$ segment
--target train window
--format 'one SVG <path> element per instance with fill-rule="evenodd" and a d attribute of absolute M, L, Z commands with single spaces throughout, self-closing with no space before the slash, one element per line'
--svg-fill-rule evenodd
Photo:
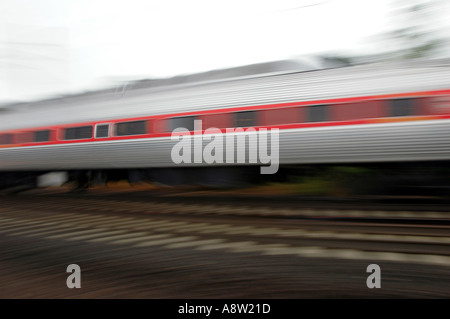
<path fill-rule="evenodd" d="M 450 95 L 443 95 L 441 96 L 436 96 L 426 97 L 421 99 L 417 99 L 418 103 L 417 104 L 421 105 L 421 114 L 432 115 L 437 115 L 450 114 Z"/>
<path fill-rule="evenodd" d="M 195 128 L 194 123 L 195 125 L 194 121 L 198 118 L 195 116 L 187 116 L 183 117 L 179 117 L 171 118 L 170 121 L 170 130 L 172 131 L 178 128 L 184 128 L 190 131 L 194 131 Z"/>
<path fill-rule="evenodd" d="M 0 145 L 3 145 L 12 144 L 13 136 L 12 134 L 1 134 L 0 137 Z"/>
<path fill-rule="evenodd" d="M 34 133 L 32 132 L 24 132 L 16 134 L 15 139 L 16 143 L 20 144 L 31 143 L 34 141 Z"/>
<path fill-rule="evenodd" d="M 34 134 L 33 142 L 46 142 L 50 140 L 50 130 L 43 130 L 41 131 L 35 131 Z"/>
<path fill-rule="evenodd" d="M 208 114 L 201 116 L 202 123 L 203 127 L 203 129 L 214 128 L 218 128 L 220 129 L 232 127 L 233 118 L 233 114 L 231 113 L 219 113 L 217 114 Z"/>
<path fill-rule="evenodd" d="M 93 127 L 91 126 L 84 126 L 80 127 L 76 127 L 66 128 L 65 130 L 64 139 L 67 140 L 85 139 L 89 139 L 92 138 L 93 132 Z"/>
<path fill-rule="evenodd" d="M 303 109 L 299 108 L 294 108 L 286 108 L 266 110 L 261 111 L 261 124 L 269 126 L 270 125 L 278 125 L 287 124 L 298 123 L 302 122 L 302 113 Z"/>
<path fill-rule="evenodd" d="M 348 103 L 339 104 L 333 105 L 330 109 L 331 119 L 335 121 L 343 121 L 363 119 L 374 118 L 379 118 L 385 116 L 385 103 L 381 101 L 377 100 L 372 100 L 368 101 L 363 101 Z"/>
<path fill-rule="evenodd" d="M 105 138 L 109 137 L 109 124 L 100 124 L 96 126 L 96 129 L 95 138 Z"/>
<path fill-rule="evenodd" d="M 146 134 L 147 132 L 147 121 L 143 120 L 139 121 L 124 122 L 116 124 L 116 136 L 126 136 L 137 135 Z"/>
<path fill-rule="evenodd" d="M 235 115 L 235 127 L 249 127 L 256 126 L 256 111 L 244 111 L 242 112 L 236 112 Z"/>
<path fill-rule="evenodd" d="M 407 116 L 414 115 L 414 103 L 413 99 L 407 98 L 403 98 L 405 99 L 395 99 L 391 101 L 391 115 L 394 116 Z"/>
<path fill-rule="evenodd" d="M 328 117 L 328 105 L 313 105 L 307 107 L 307 121 L 310 122 L 322 122 L 327 121 Z"/>
<path fill-rule="evenodd" d="M 33 143 L 42 142 L 46 142 L 50 140 L 50 130 L 41 130 L 43 131 L 38 131 L 28 132 L 18 133 L 15 137 L 15 139 L 16 143 L 20 144 Z"/>

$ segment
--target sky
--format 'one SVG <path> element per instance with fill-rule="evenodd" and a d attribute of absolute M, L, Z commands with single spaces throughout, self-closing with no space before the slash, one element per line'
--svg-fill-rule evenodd
<path fill-rule="evenodd" d="M 301 56 L 329 53 L 363 54 L 381 49 L 373 44 L 376 37 L 391 27 L 391 0 L 364 1 L 358 0 L 216 0 L 13 0 L 0 0 L 0 104 L 13 101 L 37 99 L 60 94 L 70 94 L 112 85 L 122 81 L 153 77 L 164 77 Z"/>

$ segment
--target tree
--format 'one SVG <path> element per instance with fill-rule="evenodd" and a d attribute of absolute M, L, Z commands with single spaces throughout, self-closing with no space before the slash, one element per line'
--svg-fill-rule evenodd
<path fill-rule="evenodd" d="M 393 0 L 393 19 L 394 29 L 386 34 L 387 38 L 394 50 L 390 53 L 396 58 L 405 59 L 428 57 L 435 55 L 438 50 L 446 41 L 438 35 L 439 26 L 434 23 L 439 20 L 438 15 L 440 5 L 443 5 L 442 0 Z"/>

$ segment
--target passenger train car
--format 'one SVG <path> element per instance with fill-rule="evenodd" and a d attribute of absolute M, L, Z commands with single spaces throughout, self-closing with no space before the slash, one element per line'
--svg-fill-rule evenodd
<path fill-rule="evenodd" d="M 170 155 L 176 142 L 171 137 L 173 130 L 181 126 L 194 132 L 194 120 L 202 120 L 201 132 L 213 126 L 225 134 L 227 128 L 279 128 L 279 155 L 280 175 L 287 168 L 316 165 L 380 165 L 384 163 L 405 163 L 418 162 L 445 167 L 450 159 L 450 60 L 444 60 L 380 63 L 352 66 L 334 65 L 319 68 L 291 61 L 282 61 L 165 79 L 137 81 L 109 89 L 27 103 L 12 104 L 0 109 L 0 188 L 22 185 L 34 186 L 41 175 L 53 172 L 67 172 L 69 180 L 78 180 L 80 184 L 86 184 L 88 179 L 114 179 L 125 177 L 131 180 L 143 179 L 175 184 L 226 183 L 259 175 L 260 163 L 210 164 L 205 163 L 175 164 Z"/>

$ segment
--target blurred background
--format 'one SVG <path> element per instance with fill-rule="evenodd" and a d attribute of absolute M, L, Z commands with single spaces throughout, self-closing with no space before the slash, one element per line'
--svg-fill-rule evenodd
<path fill-rule="evenodd" d="M 204 0 L 184 1 L 173 0 L 87 1 L 20 0 L 0 2 L 0 103 L 29 100 L 107 87 L 125 81 L 143 78 L 158 78 L 303 56 L 332 56 L 353 63 L 420 57 L 448 57 L 450 26 L 448 17 L 450 4 L 444 0 L 385 0 L 366 2 L 355 0 L 327 0 L 239 1 L 213 2 Z"/>

